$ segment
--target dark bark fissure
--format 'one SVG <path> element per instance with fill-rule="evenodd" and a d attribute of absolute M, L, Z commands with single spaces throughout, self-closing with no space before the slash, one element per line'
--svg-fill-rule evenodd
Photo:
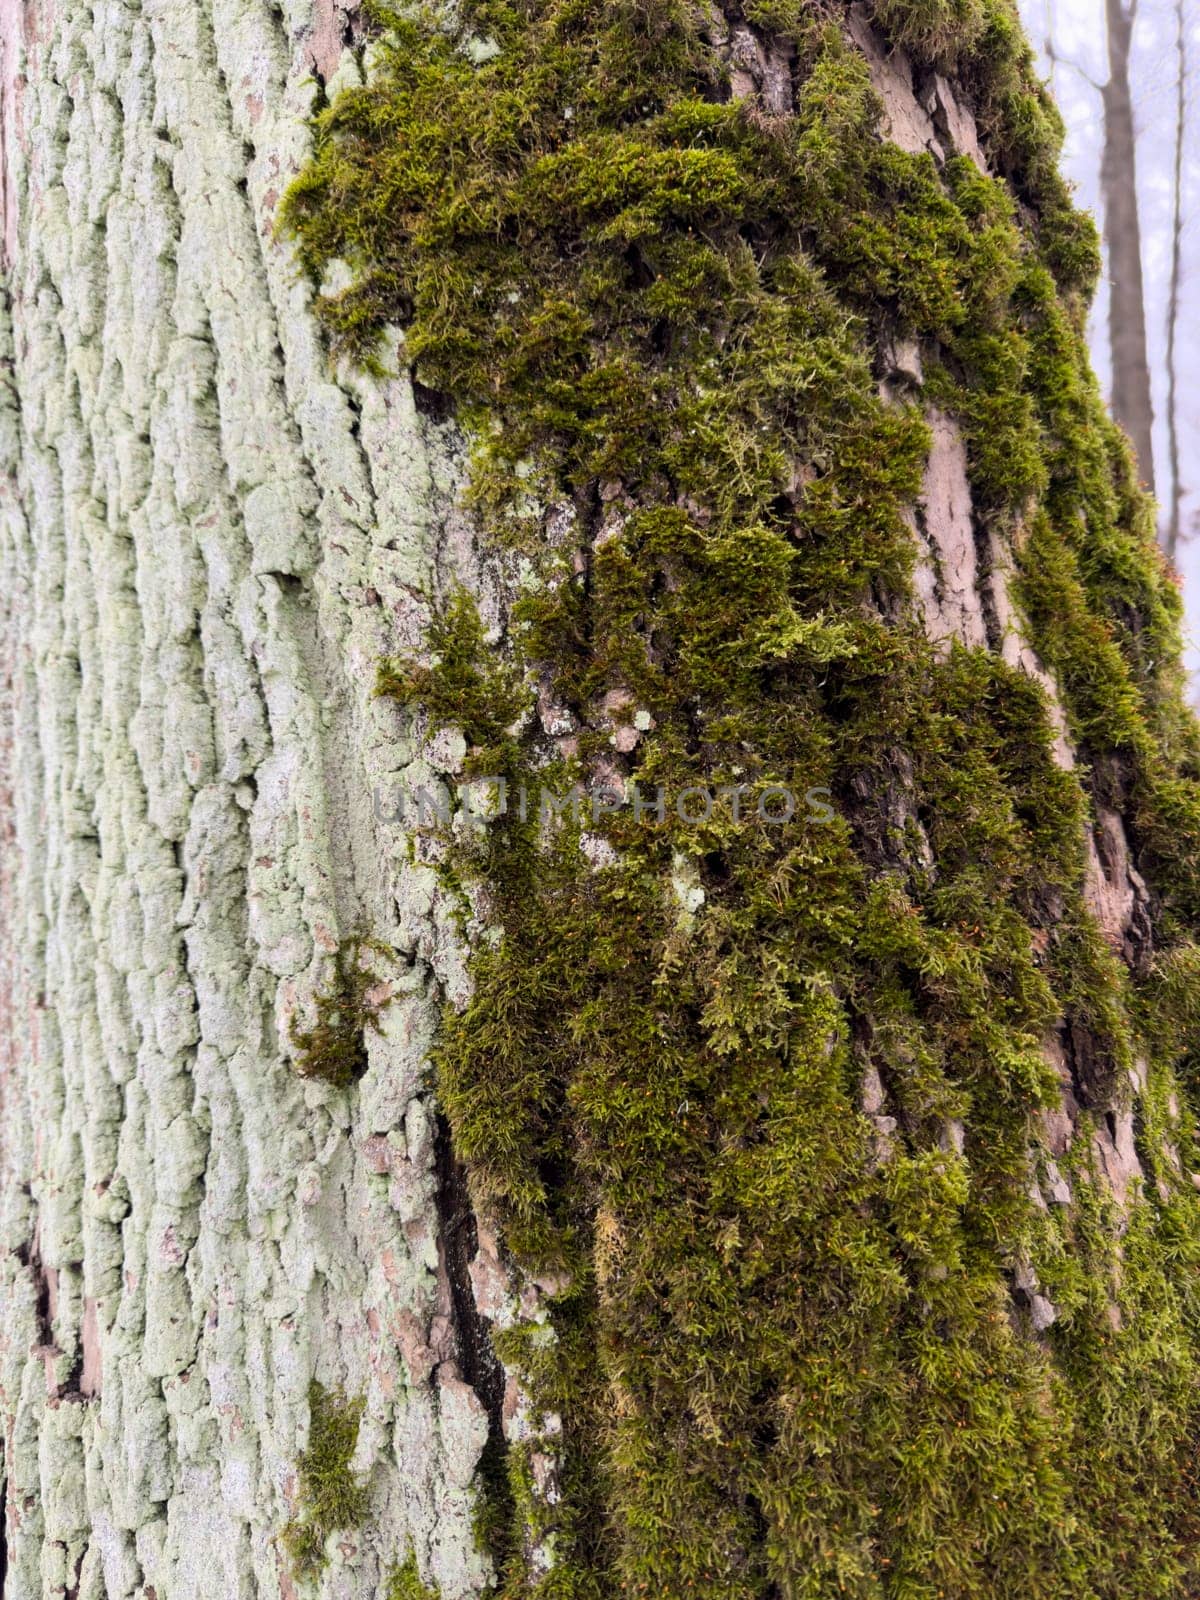
<path fill-rule="evenodd" d="M 452 398 L 443 392 L 426 386 L 416 379 L 410 379 L 415 408 L 419 414 L 428 418 L 436 424 L 445 424 L 454 418 L 454 406 Z"/>
<path fill-rule="evenodd" d="M 450 1291 L 459 1363 L 464 1380 L 472 1386 L 489 1417 L 489 1436 L 503 1441 L 504 1370 L 494 1350 L 487 1321 L 476 1308 L 469 1267 L 478 1249 L 478 1230 L 468 1188 L 466 1168 L 454 1154 L 448 1121 L 440 1113 L 436 1120 L 436 1198 L 446 1273 Z"/>
<path fill-rule="evenodd" d="M 1072 1090 L 1080 1106 L 1086 1109 L 1103 1113 L 1111 1119 L 1115 1081 L 1115 1069 L 1110 1050 L 1084 1018 L 1072 1010 L 1060 1028 L 1060 1040 L 1066 1062 L 1070 1072 Z M 1110 1122 L 1110 1132 L 1115 1139 L 1115 1128 Z"/>
<path fill-rule="evenodd" d="M 478 1478 L 484 1499 L 484 1518 L 480 1531 L 499 1575 L 504 1573 L 513 1554 L 512 1541 L 517 1519 L 508 1472 L 508 1444 L 504 1429 L 505 1372 L 493 1346 L 488 1323 L 476 1306 L 469 1268 L 478 1248 L 478 1228 L 469 1192 L 466 1166 L 455 1156 L 449 1122 L 442 1113 L 435 1120 L 436 1206 L 439 1220 L 442 1257 L 449 1288 L 456 1347 L 461 1374 L 483 1405 L 488 1419 L 488 1432 L 478 1467 Z"/>
<path fill-rule="evenodd" d="M 35 1297 L 34 1308 L 37 1336 L 34 1348 L 58 1358 L 62 1354 L 55 1337 L 54 1320 L 50 1274 L 55 1269 L 47 1269 L 42 1261 L 39 1242 L 35 1234 L 33 1238 L 19 1246 L 14 1253 L 32 1279 Z M 58 1383 L 53 1392 L 58 1400 L 83 1400 L 82 1384 L 84 1363 L 83 1345 L 80 1337 L 67 1378 Z M 3 1600 L 3 1584 L 0 1580 L 0 1600 Z M 0 1494 L 0 1511 L 2 1511 L 2 1494 Z"/>
<path fill-rule="evenodd" d="M 5 1595 L 8 1564 L 7 1539 L 8 1509 L 8 1485 L 2 1456 L 0 1458 L 0 1600 Z"/>

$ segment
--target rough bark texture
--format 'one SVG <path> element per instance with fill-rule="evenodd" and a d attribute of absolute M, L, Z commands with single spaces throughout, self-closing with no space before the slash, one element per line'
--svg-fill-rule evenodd
<path fill-rule="evenodd" d="M 5 259 L 0 321 L 0 604 L 3 608 L 0 966 L 2 1257 L 0 1373 L 9 1596 L 227 1596 L 287 1592 L 277 1538 L 294 1498 L 310 1376 L 368 1398 L 356 1465 L 373 1467 L 373 1536 L 344 1535 L 331 1593 L 366 1594 L 410 1550 L 448 1598 L 479 1588 L 469 1488 L 488 1422 L 455 1365 L 454 1309 L 441 1263 L 435 1137 L 425 1062 L 445 983 L 460 983 L 455 940 L 432 869 L 405 860 L 394 830 L 373 820 L 373 792 L 414 774 L 395 711 L 368 696 L 376 657 L 418 631 L 440 565 L 475 559 L 445 520 L 457 468 L 444 433 L 416 415 L 407 383 L 333 381 L 288 250 L 271 241 L 276 199 L 308 147 L 303 118 L 341 50 L 341 12 L 250 3 L 50 4 L 5 0 L 2 33 Z M 398 952 L 366 1075 L 352 1103 L 289 1069 L 288 1022 L 326 982 L 329 955 L 356 925 L 368 926 Z"/>
<path fill-rule="evenodd" d="M 1008 1141 L 1001 1175 L 969 1215 L 970 1163 L 988 1173 L 977 1130 L 947 1108 L 964 1104 L 954 1070 L 974 1038 L 951 1001 L 841 1018 L 841 991 L 807 970 L 791 983 L 788 1050 L 755 1087 L 743 1135 L 681 1136 L 678 1185 L 668 1140 L 710 1109 L 665 1091 L 664 1190 L 744 1162 L 764 1202 L 763 1238 L 838 1137 L 854 1144 L 818 1205 L 839 1208 L 824 1258 L 795 1293 L 754 1276 L 760 1222 L 713 1203 L 702 1263 L 744 1269 L 764 1299 L 763 1363 L 790 1358 L 776 1311 L 833 1280 L 832 1305 L 868 1216 L 881 1280 L 912 1343 L 872 1391 L 913 1396 L 912 1469 L 882 1525 L 854 1464 L 827 1470 L 862 1406 L 855 1386 L 822 1418 L 838 1356 L 813 1332 L 810 1367 L 788 1390 L 712 1378 L 735 1342 L 724 1325 L 705 1344 L 694 1299 L 623 1280 L 638 1232 L 639 1177 L 611 1193 L 570 1173 L 582 1093 L 535 1174 L 538 1196 L 582 1205 L 568 1218 L 599 1291 L 555 1321 L 571 1283 L 552 1270 L 522 1282 L 509 1253 L 505 1187 L 526 1106 L 510 1107 L 514 1127 L 464 1117 L 477 1195 L 498 1202 L 479 1222 L 445 1132 L 444 1102 L 487 1104 L 490 1079 L 434 1102 L 427 1071 L 439 1024 L 471 996 L 489 887 L 464 904 L 444 845 L 389 819 L 398 789 L 451 783 L 468 754 L 450 715 L 414 717 L 374 694 L 378 663 L 420 662 L 436 690 L 428 641 L 464 589 L 493 662 L 508 660 L 521 561 L 490 546 L 461 508 L 467 442 L 447 414 L 456 395 L 344 367 L 331 376 L 308 284 L 273 231 L 280 199 L 313 150 L 305 122 L 320 97 L 355 86 L 373 60 L 343 47 L 357 32 L 357 7 L 295 0 L 0 1 L 4 290 L 0 301 L 0 1471 L 4 1474 L 7 1599 L 293 1595 L 284 1525 L 302 1517 L 321 1406 L 309 1382 L 364 1401 L 352 1463 L 370 1514 L 325 1542 L 326 1595 L 479 1594 L 499 1572 L 508 1592 L 590 1597 L 649 1573 L 654 1593 L 712 1598 L 1117 1593 L 1126 1550 L 1106 1565 L 1107 1466 L 1079 1474 L 1089 1501 L 1066 1537 L 1072 1463 L 1049 1486 L 1055 1405 L 1076 1381 L 1080 1415 L 1108 1369 L 1136 1442 L 1120 1470 L 1136 1474 L 1143 1434 L 1189 1381 L 1190 1309 L 1171 1300 L 1159 1323 L 1160 1262 L 1195 1223 L 1195 1197 L 1177 1149 L 1179 1049 L 1152 1065 L 1112 1046 L 1103 994 L 997 1063 L 1001 1108 L 987 1138 Z M 1079 600 L 1084 664 L 1014 596 L 1045 468 L 1012 489 L 988 419 L 940 361 L 939 263 L 922 291 L 936 308 L 843 317 L 813 270 L 803 287 L 843 327 L 821 333 L 820 361 L 845 361 L 881 436 L 924 440 L 897 530 L 913 572 L 889 592 L 884 577 L 838 590 L 827 656 L 797 655 L 791 682 L 813 680 L 816 705 L 842 638 L 895 639 L 916 619 L 923 682 L 952 703 L 953 676 L 982 664 L 1018 700 L 1031 684 L 1019 748 L 1042 788 L 1062 801 L 1081 901 L 1115 994 L 1148 975 L 1152 896 L 1133 840 L 1133 790 L 1087 697 L 1115 626 Z M 1017 208 L 1079 310 L 1090 257 L 1049 174 L 1054 164 L 1012 155 L 973 113 L 953 49 L 904 25 L 905 7 L 851 5 L 819 48 L 867 132 L 920 159 L 902 169 L 914 186 L 914 262 L 929 213 L 969 256 L 976 234 L 947 225 L 944 174 L 989 214 L 971 184 L 1000 162 L 1035 172 Z M 912 750 L 866 735 L 840 791 L 847 836 L 890 926 L 924 927 L 915 884 L 937 890 L 939 817 L 916 794 Z M 742 143 L 798 113 L 803 7 L 713 7 L 702 29 Z M 1138 564 L 1144 507 L 1101 450 L 1088 481 L 1102 578 L 1130 573 L 1122 615 L 1138 691 L 1156 707 L 1174 692 L 1169 665 L 1140 663 L 1141 605 L 1170 631 L 1160 575 Z M 548 673 L 526 728 L 566 759 L 583 739 L 613 782 L 653 745 L 654 719 L 616 682 L 596 704 L 566 710 Z M 373 975 L 365 1070 L 349 1093 L 299 1074 L 360 934 Z M 613 478 L 550 510 L 546 544 L 569 542 L 578 515 L 577 575 L 647 507 Z M 675 970 L 721 900 L 713 849 L 669 858 L 667 936 Z M 1016 989 L 1035 989 L 1064 908 L 1011 868 Z M 531 1397 L 527 1371 L 582 1340 L 591 1439 L 577 1417 Z M 642 1308 L 667 1331 L 661 1395 L 619 1338 Z M 784 524 L 837 464 L 804 460 L 768 498 Z M 938 1356 L 970 1363 L 977 1329 L 1011 1366 L 961 1391 Z M 995 1201 L 1064 1286 L 1058 1301 L 1021 1243 L 979 1240 Z M 483 1478 L 511 1482 L 500 1539 L 476 1537 Z M 920 1524 L 952 1515 L 962 1475 L 971 1477 L 974 1544 Z M 754 1010 L 774 1002 L 790 927 L 753 972 Z M 800 1123 L 813 1137 L 781 1191 L 765 1162 Z M 584 834 L 579 900 L 618 857 L 606 839 Z M 904 1100 L 904 1069 L 944 1048 L 950 1076 Z M 650 1096 L 659 1062 L 641 1038 L 617 1088 Z M 1154 1528 L 1165 1552 L 1156 1594 L 1182 1594 L 1176 1522 Z M 758 1490 L 760 1461 L 814 1439 L 803 1475 L 781 1454 L 775 1502 Z M 1186 1370 L 1177 1390 L 1137 1342 L 1147 1327 Z M 941 1499 L 904 1498 L 931 1438 Z M 858 275 L 860 246 L 824 238 L 831 280 Z M 993 906 L 949 928 L 971 985 L 973 941 Z M 1003 867 L 1028 848 L 1025 813 L 997 828 Z M 752 1124 L 798 1060 L 778 1127 Z M 1065 1550 L 1078 1588 L 1031 1587 Z M 577 1021 L 567 1002 L 533 1017 L 544 1037 Z M 863 510 L 854 484 L 839 487 L 838 528 Z M 455 84 L 460 59 L 435 39 L 429 59 Z M 978 1451 L 957 1430 L 1002 1419 Z M 800 868 L 783 869 L 767 898 L 783 903 Z M 728 1435 L 755 1426 L 745 1459 L 733 1459 Z M 962 1298 L 960 1233 L 977 1253 Z M 810 1083 L 836 1077 L 836 1098 L 805 1100 Z M 468 38 L 461 53 L 492 60 L 495 40 Z M 354 286 L 354 272 L 333 262 L 324 287 Z M 870 1035 L 879 1016 L 896 1025 L 895 1047 Z M 836 131 L 842 102 L 814 95 Z"/>

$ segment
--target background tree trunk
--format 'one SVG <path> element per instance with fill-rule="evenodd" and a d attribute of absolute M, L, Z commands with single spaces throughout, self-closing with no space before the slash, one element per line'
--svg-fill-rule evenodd
<path fill-rule="evenodd" d="M 1188 81 L 1187 22 L 1182 2 L 1176 7 L 1175 50 L 1176 82 L 1171 231 L 1171 267 L 1167 319 L 1167 346 L 1166 359 L 1168 386 L 1167 413 L 1168 461 L 1171 485 L 1162 535 L 1164 550 L 1171 561 L 1176 562 L 1183 533 L 1183 505 L 1185 494 L 1180 444 L 1179 347 L 1183 309 L 1183 266 L 1185 151 L 1188 128 L 1187 103 Z"/>
<path fill-rule="evenodd" d="M 1110 71 L 1102 92 L 1104 112 L 1104 148 L 1101 176 L 1111 291 L 1109 322 L 1113 370 L 1112 411 L 1133 442 L 1142 479 L 1153 494 L 1155 482 L 1152 435 L 1153 418 L 1148 355 L 1137 181 L 1136 142 L 1130 74 L 1130 60 L 1137 9 L 1136 0 L 1127 10 L 1124 0 L 1105 0 Z"/>
<path fill-rule="evenodd" d="M 501 894 L 461 903 L 445 853 L 393 810 L 401 787 L 445 797 L 467 761 L 466 703 L 479 678 L 417 716 L 374 692 L 381 660 L 419 661 L 396 691 L 433 701 L 459 596 L 470 596 L 489 663 L 514 651 L 513 601 L 539 591 L 462 500 L 469 468 L 452 386 L 328 364 L 312 286 L 274 230 L 282 195 L 314 152 L 306 116 L 364 78 L 353 8 L 215 0 L 86 6 L 0 0 L 5 247 L 0 327 L 0 1445 L 8 1600 L 294 1596 L 295 1521 L 321 1535 L 325 1594 L 478 1595 L 501 1569 L 509 1594 L 639 1592 L 709 1600 L 826 1593 L 1114 1597 L 1153 1570 L 1182 1587 L 1193 1525 L 1185 1480 L 1195 1396 L 1193 1278 L 1197 1199 L 1186 1162 L 1185 1029 L 1162 1019 L 1194 1014 L 1195 731 L 1177 714 L 1171 589 L 1150 559 L 1147 512 L 1111 433 L 1074 434 L 989 378 L 1016 369 L 992 286 L 1044 249 L 1022 283 L 1060 349 L 1078 334 L 1092 250 L 1052 180 L 986 95 L 983 9 L 852 5 L 822 41 L 816 90 L 800 77 L 801 7 L 729 4 L 697 24 L 740 145 L 824 116 L 811 164 L 854 153 L 853 107 L 902 153 L 881 200 L 928 196 L 951 264 L 925 261 L 926 228 L 877 228 L 866 199 L 811 247 L 853 311 L 802 261 L 782 300 L 822 322 L 815 366 L 844 364 L 872 446 L 800 455 L 826 418 L 804 372 L 786 409 L 798 454 L 764 503 L 782 521 L 815 503 L 807 556 L 845 526 L 868 532 L 824 574 L 836 599 L 746 624 L 781 704 L 801 681 L 832 725 L 858 696 L 886 708 L 893 670 L 860 688 L 880 639 L 923 673 L 896 714 L 931 724 L 921 752 L 893 725 L 864 739 L 830 780 L 865 891 L 847 890 L 879 1009 L 814 967 L 786 973 L 804 902 L 819 923 L 837 895 L 788 855 L 754 903 L 770 936 L 747 959 L 750 1019 L 786 1003 L 790 1054 L 729 1045 L 739 972 L 696 1002 L 681 978 L 689 950 L 721 947 L 722 849 L 665 852 L 665 967 L 611 1013 L 687 1012 L 714 1104 L 673 1092 L 645 1144 L 671 1202 L 669 1245 L 702 1209 L 690 1188 L 745 1173 L 761 1215 L 709 1212 L 695 1279 L 640 1263 L 643 1185 L 620 1167 L 667 1028 L 585 1063 L 616 1072 L 615 1111 L 578 1079 L 537 1106 L 551 1130 L 521 1194 L 569 1206 L 584 1290 L 512 1245 L 528 1218 L 502 1189 L 521 1137 L 467 1112 L 540 1050 L 571 1063 L 572 1029 L 605 1007 L 561 998 L 597 947 L 622 980 L 643 947 L 623 923 L 545 958 L 532 928 L 516 962 L 556 961 L 545 1007 L 494 991 Z M 611 778 L 656 728 L 616 683 L 566 713 L 547 680 L 521 734 L 561 753 L 581 727 Z M 548 547 L 581 528 L 573 571 L 587 607 L 602 552 L 645 507 L 615 474 L 549 506 Z M 442 1017 L 476 997 L 456 1047 L 495 1003 L 504 1045 L 435 1101 L 427 1073 Z M 313 1457 L 361 1400 L 347 1471 L 369 1486 L 369 1512 L 313 1518 Z M 952 364 L 940 359 L 963 298 L 943 288 L 983 236 L 985 290 Z M 578 1390 L 531 1401 L 531 1368 L 582 1346 Z M 351 1017 L 352 1092 L 304 1073 Z M 880 1371 L 836 1364 L 888 1296 Z M 496 59 L 491 37 L 426 43 L 438 72 Z M 827 1257 L 811 1268 L 793 1196 L 812 1180 Z M 610 847 L 585 833 L 567 901 L 585 900 Z M 307 236 L 304 254 L 334 293 L 362 273 Z M 738 288 L 773 255 L 750 227 L 729 246 Z M 712 513 L 671 483 L 666 524 L 709 531 Z M 758 446 L 731 411 L 707 443 L 715 460 L 733 437 L 752 476 Z M 741 191 L 715 162 L 699 202 L 663 161 L 680 207 Z M 740 1285 L 714 1334 L 696 1309 L 717 1277 Z M 1063 380 L 1079 416 L 1104 420 L 1074 357 Z M 475 1526 L 486 1490 L 514 1526 L 488 1545 Z M 716 88 L 679 141 L 707 156 Z M 1019 50 L 1009 63 L 1025 112 L 1047 120 Z M 911 584 L 873 559 L 892 535 L 913 559 Z M 830 1304 L 850 1332 L 823 1345 L 808 1306 Z M 637 1366 L 642 1318 L 676 1342 Z M 760 1269 L 783 1218 L 789 1278 Z M 622 239 L 621 262 L 645 293 L 659 278 Z M 1051 1015 L 1053 963 L 1084 979 Z M 719 624 L 738 570 L 690 620 Z M 860 281 L 900 238 L 898 280 Z M 722 1091 L 743 1059 L 763 1071 L 752 1093 Z M 700 748 L 710 707 L 687 704 L 679 723 Z M 827 1180 L 820 1160 L 846 1129 L 855 1144 Z M 623 194 L 653 159 L 601 172 Z M 972 850 L 1010 877 L 979 892 Z M 375 189 L 365 137 L 348 183 Z M 469 1184 L 446 1138 L 446 1114 L 472 1159 Z M 613 1145 L 573 1138 L 611 1113 Z M 1111 1459 L 1087 1406 L 1114 1414 Z M 737 1323 L 740 1299 L 764 1307 L 762 1328 Z M 778 360 L 811 347 L 789 322 Z M 617 63 L 658 64 L 641 39 Z M 681 348 L 654 322 L 655 360 Z M 613 6 L 620 27 L 657 8 Z"/>

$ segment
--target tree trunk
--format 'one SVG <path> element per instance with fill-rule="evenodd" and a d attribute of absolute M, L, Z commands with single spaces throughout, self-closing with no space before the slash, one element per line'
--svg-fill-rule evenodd
<path fill-rule="evenodd" d="M 1123 442 L 1099 403 L 1081 337 L 1096 247 L 1057 180 L 1054 123 L 1005 6 L 853 5 L 817 25 L 803 5 L 465 5 L 438 28 L 318 1 L 162 0 L 102 7 L 0 0 L 4 285 L 0 314 L 0 1451 L 5 1599 L 353 1594 L 721 1597 L 1180 1595 L 1196 1592 L 1200 1203 L 1190 1168 L 1192 1028 L 1200 1009 L 1200 741 L 1180 702 L 1176 600 Z"/>
<path fill-rule="evenodd" d="M 289 1592 L 280 1534 L 297 1499 L 310 1376 L 368 1399 L 359 1447 L 383 1538 L 342 1534 L 340 1582 L 366 1594 L 412 1549 L 448 1598 L 477 1591 L 485 1568 L 472 1534 L 472 1475 L 488 1422 L 456 1366 L 427 1055 L 444 988 L 457 974 L 455 933 L 432 870 L 400 861 L 373 819 L 373 795 L 413 760 L 390 709 L 368 695 L 371 661 L 415 623 L 446 545 L 437 492 L 453 483 L 454 458 L 414 412 L 407 384 L 332 379 L 287 249 L 271 238 L 276 200 L 308 144 L 303 119 L 341 52 L 341 13 L 228 3 L 90 7 L 4 7 L 6 283 L 2 320 L 3 866 L 3 1395 L 9 1599 L 33 1594 L 223 1596 Z M 288 1018 L 357 925 L 384 934 L 393 958 L 376 966 L 398 997 L 365 1041 L 370 1063 L 352 1100 L 288 1067 Z"/>
<path fill-rule="evenodd" d="M 1155 481 L 1152 439 L 1153 413 L 1147 344 L 1140 225 L 1136 173 L 1136 143 L 1130 75 L 1130 63 L 1136 3 L 1127 11 L 1123 0 L 1105 0 L 1110 71 L 1102 93 L 1104 112 L 1104 140 L 1101 180 L 1109 258 L 1110 303 L 1109 324 L 1113 372 L 1112 411 L 1133 442 L 1141 478 L 1153 494 Z"/>
<path fill-rule="evenodd" d="M 1175 24 L 1176 91 L 1172 185 L 1171 263 L 1167 312 L 1167 345 L 1166 356 L 1167 388 L 1166 409 L 1168 466 L 1170 474 L 1170 497 L 1167 503 L 1162 538 L 1163 548 L 1169 560 L 1175 563 L 1183 535 L 1182 514 L 1185 487 L 1180 447 L 1181 409 L 1179 390 L 1178 356 L 1183 306 L 1183 268 L 1185 145 L 1188 134 L 1187 99 L 1188 75 L 1186 16 L 1181 0 L 1176 9 Z"/>

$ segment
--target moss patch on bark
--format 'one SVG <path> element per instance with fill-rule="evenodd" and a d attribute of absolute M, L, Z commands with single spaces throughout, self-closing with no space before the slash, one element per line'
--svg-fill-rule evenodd
<path fill-rule="evenodd" d="M 420 1578 L 415 1557 L 410 1555 L 402 1565 L 393 1570 L 389 1577 L 386 1594 L 386 1600 L 439 1600 L 439 1591 L 424 1584 Z"/>
<path fill-rule="evenodd" d="M 349 1468 L 356 1446 L 364 1401 L 327 1390 L 314 1380 L 309 1389 L 310 1418 L 308 1443 L 300 1458 L 296 1517 L 283 1529 L 282 1540 L 297 1578 L 317 1577 L 327 1563 L 326 1544 L 331 1532 L 359 1527 L 366 1519 L 369 1497 L 367 1488 L 359 1483 Z"/>
<path fill-rule="evenodd" d="M 331 983 L 313 998 L 314 1017 L 311 1028 L 303 1029 L 293 1022 L 290 1039 L 295 1053 L 295 1069 L 300 1077 L 318 1078 L 337 1088 L 349 1088 L 367 1068 L 366 1039 L 367 1029 L 378 1029 L 381 1005 L 379 976 L 367 964 L 372 951 L 384 955 L 383 948 L 361 937 L 353 937 L 344 942 L 335 953 Z"/>
<path fill-rule="evenodd" d="M 449 397 L 476 442 L 472 501 L 490 536 L 524 555 L 528 583 L 494 649 L 464 596 L 448 605 L 430 667 L 388 664 L 380 685 L 466 731 L 476 770 L 557 787 L 602 776 L 670 796 L 661 824 L 626 809 L 552 823 L 511 813 L 476 834 L 457 866 L 486 884 L 502 936 L 474 954 L 472 1003 L 447 1021 L 438 1078 L 457 1149 L 521 1265 L 570 1274 L 552 1309 L 553 1332 L 510 1330 L 499 1345 L 564 1427 L 560 1497 L 538 1496 L 527 1449 L 508 1452 L 517 1533 L 497 1541 L 504 1595 L 753 1597 L 1184 1596 L 1195 1583 L 1199 1202 L 1179 1158 L 1193 1126 L 1175 1077 L 1190 1081 L 1200 880 L 1200 745 L 1180 694 L 1177 594 L 1154 549 L 1150 512 L 1089 372 L 1082 329 L 1097 253 L 1055 170 L 1061 130 L 1004 0 L 875 6 L 879 25 L 956 80 L 973 104 L 995 176 L 881 143 L 877 100 L 836 9 L 761 3 L 719 15 L 670 0 L 466 0 L 450 19 L 379 11 L 371 79 L 319 113 L 316 154 L 283 208 L 313 278 L 344 261 L 349 286 L 316 302 L 336 349 L 369 363 L 395 323 L 416 380 Z M 1012 547 L 1029 639 L 1060 682 L 1081 765 L 1063 770 L 1042 689 L 993 650 L 935 649 L 910 603 L 911 524 L 929 444 L 925 405 L 947 409 L 965 431 L 977 525 Z M 1084 825 L 1097 803 L 1125 815 L 1157 928 L 1130 965 L 1111 951 L 1084 902 Z M 1061 1102 L 1045 1041 L 1058 1030 L 1078 1042 L 1080 1125 L 1063 1172 L 1073 1203 L 1049 1208 L 1030 1192 L 1048 1160 L 1040 1116 Z M 725 41 L 740 16 L 791 64 L 792 114 L 731 98 Z M 1121 1212 L 1100 1176 L 1088 1130 L 1134 1094 L 1145 1186 Z M 876 353 L 883 333 L 920 339 L 927 378 L 904 399 L 881 396 Z M 770 789 L 833 794 L 835 820 L 775 826 L 756 803 Z M 672 801 L 694 787 L 744 792 L 747 803 L 686 821 Z M 885 1133 L 862 1103 L 864 1074 L 876 1073 L 895 1124 Z M 1040 1327 L 1018 1288 L 1033 1281 L 1058 1312 Z"/>

